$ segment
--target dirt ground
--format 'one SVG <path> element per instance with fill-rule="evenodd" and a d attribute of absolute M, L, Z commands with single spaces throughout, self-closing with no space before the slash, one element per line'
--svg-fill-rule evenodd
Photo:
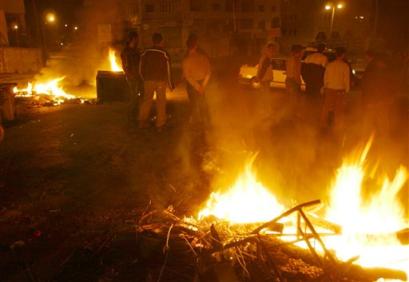
<path fill-rule="evenodd" d="M 243 89 L 228 83 L 214 83 L 208 91 L 213 124 L 211 130 L 203 132 L 188 123 L 188 105 L 186 100 L 172 101 L 169 106 L 170 121 L 167 129 L 159 133 L 155 129 L 139 130 L 129 125 L 126 104 L 88 105 L 67 105 L 51 111 L 35 114 L 6 129 L 6 140 L 0 146 L 0 276 L 2 281 L 30 281 L 32 275 L 42 281 L 50 281 L 61 271 L 64 264 L 78 248 L 91 245 L 124 224 L 133 224 L 136 217 L 151 202 L 154 207 L 161 209 L 173 205 L 179 215 L 194 215 L 211 190 L 232 182 L 250 154 L 259 153 L 255 165 L 262 183 L 273 189 L 280 199 L 288 204 L 325 197 L 328 186 L 344 156 L 369 139 L 370 134 L 359 129 L 360 111 L 351 111 L 347 135 L 320 131 L 318 125 L 319 107 L 301 99 L 290 99 L 280 92 L 263 92 Z M 375 159 L 384 155 L 384 148 L 388 148 L 384 163 L 385 171 L 393 173 L 402 163 L 408 167 L 407 133 L 392 128 L 390 135 L 374 145 Z M 401 118 L 396 124 L 407 122 Z"/>

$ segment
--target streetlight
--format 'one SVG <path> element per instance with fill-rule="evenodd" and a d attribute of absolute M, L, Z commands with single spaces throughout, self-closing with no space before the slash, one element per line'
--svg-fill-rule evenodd
<path fill-rule="evenodd" d="M 55 13 L 53 12 L 48 12 L 45 16 L 46 23 L 50 24 L 54 24 L 57 20 L 57 17 Z"/>
<path fill-rule="evenodd" d="M 336 4 L 332 3 L 329 3 L 325 5 L 325 10 L 330 11 L 330 10 L 332 11 L 331 18 L 330 31 L 330 35 L 332 34 L 333 30 L 335 14 L 336 10 L 339 9 L 339 10 L 344 8 L 344 4 L 341 2 Z"/>

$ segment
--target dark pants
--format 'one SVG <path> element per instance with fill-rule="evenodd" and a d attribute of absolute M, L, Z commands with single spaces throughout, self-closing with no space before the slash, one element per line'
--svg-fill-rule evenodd
<path fill-rule="evenodd" d="M 208 126 L 210 121 L 208 106 L 205 95 L 204 93 L 199 93 L 193 86 L 188 83 L 187 84 L 187 91 L 190 103 L 190 116 L 192 123 L 197 124 L 203 125 L 204 126 Z"/>
<path fill-rule="evenodd" d="M 140 108 L 139 117 L 140 127 L 142 128 L 146 127 L 154 100 L 154 96 L 156 93 L 156 112 L 157 116 L 156 123 L 156 127 L 160 128 L 165 125 L 167 120 L 166 109 L 166 97 L 167 81 L 145 81 L 144 86 L 144 93 L 142 103 Z"/>
<path fill-rule="evenodd" d="M 317 98 L 320 96 L 320 92 L 322 87 L 323 86 L 321 82 L 308 82 L 310 83 L 306 83 L 306 94 L 308 97 Z"/>
<path fill-rule="evenodd" d="M 130 89 L 129 106 L 128 113 L 128 117 L 130 121 L 137 121 L 138 116 L 139 112 L 139 107 L 143 92 L 143 87 L 141 81 L 137 79 L 132 79 L 128 78 L 127 81 L 128 85 Z"/>

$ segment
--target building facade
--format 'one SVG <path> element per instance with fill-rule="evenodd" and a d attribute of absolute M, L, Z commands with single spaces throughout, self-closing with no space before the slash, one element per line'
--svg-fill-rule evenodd
<path fill-rule="evenodd" d="M 30 44 L 27 30 L 25 5 L 24 0 L 0 0 L 0 73 L 32 73 L 38 71 L 43 65 L 41 50 L 37 48 L 27 48 Z"/>
<path fill-rule="evenodd" d="M 22 40 L 23 41 L 26 36 L 25 8 L 24 4 L 24 0 L 0 0 L 0 46 L 18 46 L 23 44 Z"/>
<path fill-rule="evenodd" d="M 319 33 L 327 38 L 328 41 L 332 41 L 336 44 L 342 44 L 352 48 L 362 48 L 369 37 L 374 32 L 373 28 L 376 20 L 376 12 L 375 5 L 376 1 L 372 0 L 281 0 L 282 34 L 282 41 L 288 45 L 296 43 L 307 45 L 314 42 Z M 332 9 L 326 10 L 324 6 L 329 5 L 338 6 L 340 3 L 342 8 L 336 8 L 334 14 L 332 35 L 330 29 L 332 18 Z"/>
<path fill-rule="evenodd" d="M 126 29 L 137 29 L 141 35 L 143 46 L 150 46 L 150 35 L 155 32 L 160 32 L 164 35 L 168 49 L 179 49 L 184 48 L 184 43 L 188 35 L 193 32 L 199 35 L 201 43 L 213 57 L 218 56 L 223 56 L 232 51 L 231 45 L 237 45 L 242 47 L 241 52 L 250 52 L 268 41 L 273 40 L 280 36 L 280 0 L 176 0 L 126 0 L 117 2 L 115 8 L 119 16 L 115 18 L 115 23 L 110 24 L 122 26 Z M 87 0 L 88 5 L 99 2 L 95 0 Z"/>

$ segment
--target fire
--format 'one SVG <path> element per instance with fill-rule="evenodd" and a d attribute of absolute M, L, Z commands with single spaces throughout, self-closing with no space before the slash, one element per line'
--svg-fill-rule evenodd
<path fill-rule="evenodd" d="M 404 167 L 399 168 L 392 180 L 385 177 L 377 192 L 365 201 L 363 190 L 366 171 L 365 167 L 367 155 L 372 143 L 372 138 L 362 152 L 345 161 L 338 171 L 330 197 L 330 203 L 326 213 L 328 219 L 341 225 L 343 229 L 343 235 L 335 238 L 327 239 L 328 246 L 336 251 L 338 257 L 345 260 L 359 255 L 358 264 L 368 267 L 386 267 L 405 271 L 409 274 L 409 246 L 402 246 L 397 238 L 396 233 L 409 225 L 409 219 L 405 218 L 404 208 L 399 199 L 399 193 L 407 181 L 408 173 Z"/>
<path fill-rule="evenodd" d="M 109 60 L 112 73 L 113 72 L 123 72 L 123 68 L 120 65 L 117 60 L 116 51 L 114 49 L 110 48 L 109 51 Z"/>
<path fill-rule="evenodd" d="M 255 66 L 244 65 L 240 67 L 240 76 L 243 78 L 251 79 L 257 76 L 257 70 L 258 66 L 257 65 Z"/>
<path fill-rule="evenodd" d="M 33 83 L 28 83 L 26 88 L 21 88 L 15 87 L 14 90 L 16 97 L 24 97 L 43 96 L 47 96 L 52 97 L 55 103 L 59 104 L 66 100 L 70 100 L 78 98 L 73 95 L 66 93 L 63 88 L 60 84 L 64 79 L 64 77 L 61 77 L 42 83 L 37 82 Z"/>
<path fill-rule="evenodd" d="M 220 219 L 228 221 L 232 223 L 249 223 L 264 222 L 270 220 L 275 216 L 279 214 L 284 210 L 283 206 L 279 204 L 275 196 L 257 180 L 256 175 L 253 171 L 252 166 L 255 157 L 253 157 L 245 166 L 244 172 L 240 175 L 233 186 L 229 190 L 224 193 L 216 192 L 211 194 L 210 198 L 206 204 L 205 208 L 199 212 L 199 219 L 212 215 Z"/>
<path fill-rule="evenodd" d="M 325 219 L 342 226 L 342 235 L 323 238 L 328 249 L 334 250 L 338 258 L 346 261 L 358 256 L 356 263 L 365 267 L 382 267 L 406 271 L 409 278 L 409 246 L 402 245 L 396 236 L 397 232 L 409 227 L 409 218 L 405 217 L 404 207 L 399 198 L 399 194 L 404 186 L 408 178 L 408 171 L 404 167 L 400 167 L 393 178 L 383 177 L 380 187 L 370 187 L 371 189 L 378 188 L 369 199 L 363 195 L 364 182 L 367 178 L 367 157 L 373 142 L 372 137 L 364 148 L 357 153 L 346 159 L 338 170 L 330 194 L 330 200 L 325 213 Z M 280 204 L 272 193 L 258 181 L 252 169 L 253 158 L 245 167 L 243 173 L 239 176 L 234 185 L 224 193 L 216 192 L 211 195 L 204 208 L 199 213 L 199 219 L 210 216 L 225 220 L 232 223 L 251 223 L 266 222 L 271 220 L 282 213 L 287 208 Z M 296 234 L 296 221 L 290 224 L 286 224 L 285 234 Z"/>

